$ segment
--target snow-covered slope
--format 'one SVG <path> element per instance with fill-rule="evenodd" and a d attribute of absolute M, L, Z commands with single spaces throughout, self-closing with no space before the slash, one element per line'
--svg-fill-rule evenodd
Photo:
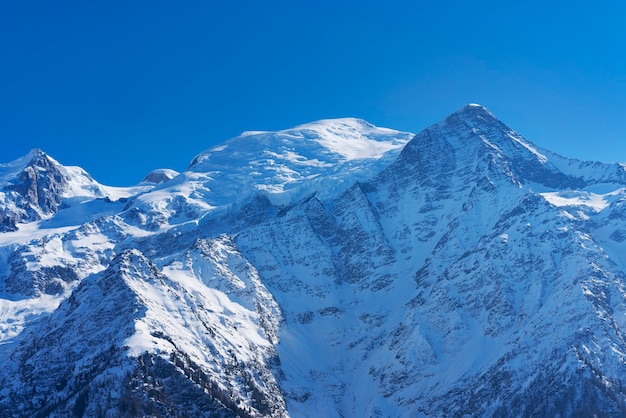
<path fill-rule="evenodd" d="M 90 214 L 99 215 L 98 209 L 89 205 L 94 201 L 101 200 L 114 201 L 127 198 L 150 188 L 145 186 L 119 188 L 104 186 L 98 183 L 80 167 L 62 165 L 39 149 L 34 149 L 26 155 L 12 162 L 0 165 L 0 232 L 17 232 L 20 223 L 27 223 L 50 218 L 62 209 L 72 208 L 81 213 L 72 213 L 71 217 L 83 222 L 88 219 Z M 64 216 L 58 216 L 57 223 Z"/>
<path fill-rule="evenodd" d="M 157 169 L 152 171 L 147 175 L 145 177 L 142 181 L 142 183 L 148 183 L 159 184 L 167 182 L 175 177 L 179 174 L 177 171 L 169 169 Z"/>
<path fill-rule="evenodd" d="M 235 209 L 254 195 L 261 193 L 276 205 L 288 205 L 314 193 L 328 197 L 336 195 L 356 181 L 361 180 L 380 170 L 394 159 L 413 134 L 373 126 L 363 120 L 347 119 L 324 120 L 277 132 L 246 132 L 200 154 L 194 158 L 187 171 L 138 198 L 127 214 L 131 223 L 150 231 L 167 229 L 174 225 L 197 221 L 209 213 L 213 216 L 218 212 Z"/>
<path fill-rule="evenodd" d="M 626 175 L 622 165 L 571 160 L 536 146 L 503 124 L 482 106 L 468 105 L 409 140 L 410 134 L 376 127 L 357 119 L 324 120 L 277 132 L 247 132 L 197 156 L 183 174 L 159 169 L 121 199 L 108 198 L 114 190 L 99 185 L 100 193 L 45 213 L 46 222 L 25 216 L 0 236 L 0 355 L 7 367 L 0 372 L 0 416 L 104 415 L 357 417 L 366 416 L 623 416 L 626 412 L 626 284 Z M 2 166 L 2 179 L 16 179 L 33 157 Z M 70 176 L 58 195 L 66 198 L 83 183 Z M 16 192 L 11 200 L 29 199 Z"/>
<path fill-rule="evenodd" d="M 231 289 L 213 289 L 201 283 L 212 278 L 188 271 L 173 259 L 167 269 L 171 279 L 161 274 L 155 266 L 137 250 L 128 250 L 117 256 L 103 273 L 85 279 L 55 312 L 31 330 L 24 342 L 9 358 L 10 371 L 2 376 L 2 396 L 15 402 L 9 415 L 81 415 L 127 414 L 133 416 L 152 414 L 170 415 L 189 414 L 242 414 L 285 415 L 284 403 L 272 372 L 259 369 L 274 355 L 269 335 L 276 334 L 275 324 L 279 319 L 272 298 L 258 281 L 253 268 L 237 259 L 236 250 L 223 238 L 212 243 L 199 243 L 196 247 L 197 255 L 187 254 L 183 258 L 198 258 L 189 267 L 220 269 L 222 273 L 234 281 L 235 288 L 240 280 L 256 281 L 257 287 L 249 288 L 244 296 Z M 216 245 L 223 260 L 204 259 L 201 251 Z M 254 394 L 250 409 L 238 405 L 231 397 L 246 397 L 249 392 Z M 260 318 L 266 311 L 272 314 L 265 323 L 270 334 L 260 332 Z M 255 302 L 260 303 L 262 312 L 256 312 Z M 237 294 L 236 302 L 229 299 L 229 294 Z M 271 392 L 260 394 L 259 386 Z"/>
<path fill-rule="evenodd" d="M 215 201 L 233 202 L 248 194 L 250 189 L 264 191 L 274 204 L 285 204 L 314 192 L 327 196 L 333 195 L 390 163 L 414 134 L 376 127 L 362 120 L 346 118 L 344 119 L 322 120 L 279 132 L 247 132 L 222 144 L 200 154 L 192 161 L 188 170 L 207 174 L 219 185 L 229 186 L 224 190 L 214 187 Z"/>
<path fill-rule="evenodd" d="M 87 197 L 104 196 L 103 192 L 93 180 L 83 171 L 76 167 L 63 167 L 40 150 L 35 149 L 25 156 L 13 162 L 0 165 L 0 230 L 4 232 L 17 230 L 17 222 L 38 220 L 57 212 L 63 201 L 63 197 Z"/>

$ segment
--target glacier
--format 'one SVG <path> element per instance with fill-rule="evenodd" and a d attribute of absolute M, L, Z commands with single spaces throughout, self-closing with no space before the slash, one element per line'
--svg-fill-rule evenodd
<path fill-rule="evenodd" d="M 155 169 L 138 185 L 123 188 L 101 185 L 79 167 L 65 167 L 39 149 L 0 167 L 0 356 L 6 366 L 0 372 L 0 416 L 258 416 L 280 417 L 623 416 L 626 412 L 626 284 L 626 171 L 623 165 L 569 159 L 535 145 L 502 123 L 482 105 L 470 104 L 417 134 L 381 128 L 359 119 L 321 120 L 278 132 L 247 132 L 198 154 L 185 171 Z"/>

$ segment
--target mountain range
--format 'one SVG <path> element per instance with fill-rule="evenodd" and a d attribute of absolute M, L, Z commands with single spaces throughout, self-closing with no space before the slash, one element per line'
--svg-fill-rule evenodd
<path fill-rule="evenodd" d="M 16 161 L 0 165 L 0 363 L 0 417 L 132 416 L 247 417 L 401 417 L 626 416 L 626 166 L 570 159 L 538 147 L 502 123 L 484 107 L 472 103 L 417 134 L 376 127 L 360 119 L 323 120 L 276 132 L 246 132 L 197 155 L 184 172 L 158 168 L 133 187 L 102 186 L 81 168 L 64 166 L 38 148 Z"/>

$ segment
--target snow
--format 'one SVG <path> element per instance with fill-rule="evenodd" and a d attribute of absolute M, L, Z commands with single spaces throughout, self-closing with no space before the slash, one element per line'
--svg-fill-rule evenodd
<path fill-rule="evenodd" d="M 47 295 L 43 295 L 39 297 L 31 299 L 11 300 L 6 297 L 0 298 L 0 357 L 4 357 L 20 340 L 23 331 L 29 324 L 33 324 L 40 318 L 53 312 L 58 306 L 60 302 L 64 299 L 65 295 L 59 295 L 55 296 Z"/>
<path fill-rule="evenodd" d="M 548 192 L 540 193 L 541 196 L 553 205 L 559 207 L 581 207 L 590 208 L 596 212 L 600 212 L 609 206 L 611 198 L 616 196 L 623 195 L 626 189 L 622 188 L 603 194 L 598 194 L 586 191 L 574 191 Z"/>
<path fill-rule="evenodd" d="M 6 246 L 18 244 L 25 244 L 44 237 L 51 234 L 63 234 L 75 229 L 77 225 L 54 228 L 45 228 L 46 220 L 35 222 L 22 224 L 18 224 L 18 231 L 1 233 L 0 236 L 0 246 Z"/>
<path fill-rule="evenodd" d="M 169 224 L 176 225 L 190 220 L 186 218 L 173 219 L 175 213 L 180 212 L 179 202 L 183 201 L 189 212 L 201 217 L 220 208 L 224 209 L 244 202 L 259 193 L 265 194 L 272 203 L 278 205 L 288 205 L 316 193 L 325 198 L 331 197 L 341 192 L 355 182 L 365 178 L 394 160 L 413 134 L 374 126 L 358 119 L 345 118 L 319 121 L 278 132 L 246 132 L 198 155 L 188 169 L 176 178 L 139 196 L 135 205 L 141 212 L 158 211 L 165 215 Z"/>
<path fill-rule="evenodd" d="M 625 181 L 608 165 L 570 161 L 541 150 L 496 121 L 481 105 L 469 105 L 462 120 L 451 118 L 430 130 L 429 145 L 399 154 L 413 134 L 377 127 L 358 119 L 323 120 L 276 132 L 250 131 L 198 155 L 188 170 L 161 184 L 119 188 L 99 185 L 79 168 L 65 168 L 70 180 L 62 209 L 43 220 L 19 225 L 19 231 L 0 234 L 0 280 L 45 280 L 44 268 L 73 271 L 79 279 L 58 295 L 0 295 L 0 357 L 11 367 L 20 367 L 6 358 L 12 351 L 19 360 L 34 344 L 27 331 L 37 330 L 59 356 L 82 353 L 73 364 L 76 371 L 87 370 L 102 343 L 128 348 L 123 355 L 132 358 L 151 352 L 168 361 L 173 352 L 184 353 L 231 398 L 249 407 L 253 390 L 243 380 L 254 379 L 256 389 L 275 404 L 286 403 L 290 416 L 347 416 L 488 415 L 497 405 L 518 406 L 526 395 L 542 395 L 541 381 L 561 383 L 590 366 L 600 377 L 593 385 L 618 387 L 624 381 L 623 327 L 626 322 L 624 201 L 626 197 Z M 581 187 L 556 188 L 530 181 L 520 188 L 518 168 L 531 163 L 549 179 L 557 172 Z M 44 374 L 32 385 L 5 371 L 0 381 L 12 390 L 53 389 Z M 15 174 L 22 162 L 0 165 L 0 180 Z M 259 192 L 280 208 L 249 200 Z M 40 319 L 53 317 L 56 322 L 46 329 Z M 511 393 L 497 389 L 504 376 Z M 125 375 L 117 365 L 112 374 Z"/>
<path fill-rule="evenodd" d="M 179 175 L 179 172 L 171 169 L 161 168 L 163 169 L 157 169 L 152 171 L 143 179 L 142 183 L 153 184 L 160 184 L 168 181 Z"/>
<path fill-rule="evenodd" d="M 268 131 L 245 131 L 240 134 L 241 137 L 254 136 L 268 133 Z M 218 146 L 211 149 L 213 151 L 220 151 L 224 150 L 227 146 L 225 145 L 221 145 L 223 146 Z"/>
<path fill-rule="evenodd" d="M 94 181 L 82 168 L 73 166 L 64 166 L 64 170 L 69 178 L 69 183 L 70 187 L 64 192 L 63 196 L 67 198 L 77 198 L 81 197 L 88 198 L 93 198 L 104 197 L 105 193 L 101 185 Z"/>
<path fill-rule="evenodd" d="M 136 186 L 124 187 L 120 187 L 108 186 L 100 185 L 104 191 L 105 195 L 113 201 L 118 201 L 121 199 L 127 199 L 134 196 L 144 193 L 152 189 L 152 186 L 140 185 Z"/>
<path fill-rule="evenodd" d="M 0 164 L 0 188 L 4 187 L 8 184 L 13 182 L 13 181 L 17 176 L 28 164 L 35 156 L 42 151 L 38 149 L 33 149 L 27 154 L 13 161 L 8 163 L 4 163 Z"/>
<path fill-rule="evenodd" d="M 298 137 L 317 137 L 315 141 L 330 151 L 348 160 L 369 159 L 376 159 L 380 158 L 389 151 L 401 148 L 408 142 L 402 139 L 387 141 L 380 140 L 380 135 L 391 136 L 397 136 L 400 132 L 389 129 L 375 127 L 362 120 L 346 118 L 343 119 L 323 120 L 299 126 L 291 130 L 285 131 L 286 134 Z"/>
<path fill-rule="evenodd" d="M 521 145 L 529 151 L 534 155 L 535 155 L 540 162 L 545 164 L 549 160 L 546 156 L 542 154 L 522 137 L 518 135 L 514 134 L 508 134 L 508 137 L 512 140 Z"/>

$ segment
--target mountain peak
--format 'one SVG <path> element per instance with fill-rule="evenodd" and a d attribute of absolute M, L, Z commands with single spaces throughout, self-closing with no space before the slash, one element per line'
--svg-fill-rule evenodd
<path fill-rule="evenodd" d="M 317 192 L 333 194 L 344 181 L 351 182 L 363 179 L 373 171 L 379 171 L 396 157 L 407 142 L 413 137 L 412 133 L 377 127 L 360 119 L 343 118 L 321 120 L 274 132 L 247 132 L 199 154 L 187 169 L 195 173 L 210 173 L 213 204 L 220 205 L 222 201 L 232 203 L 233 199 L 241 199 L 259 191 L 269 194 L 275 203 L 287 203 L 300 196 Z"/>
<path fill-rule="evenodd" d="M 248 132 L 200 154 L 189 169 L 159 186 L 151 182 L 127 189 L 127 201 L 99 198 L 122 192 L 98 184 L 77 167 L 62 166 L 37 148 L 14 165 L 0 165 L 0 177 L 14 172 L 0 191 L 0 241 L 0 381 L 0 416 L 346 416 L 623 416 L 626 409 L 625 321 L 626 315 L 626 176 L 623 166 L 569 160 L 538 148 L 498 120 L 485 107 L 471 103 L 416 135 L 377 127 L 357 118 L 322 120 L 275 132 Z M 157 182 L 173 173 L 157 169 L 148 180 Z"/>
<path fill-rule="evenodd" d="M 16 231 L 18 223 L 40 220 L 53 215 L 63 207 L 69 207 L 66 199 L 89 200 L 106 196 L 106 191 L 91 176 L 80 167 L 64 166 L 39 148 L 34 148 L 27 154 L 11 162 L 0 165 L 0 232 Z"/>
<path fill-rule="evenodd" d="M 142 181 L 142 183 L 159 184 L 165 183 L 175 177 L 179 174 L 177 171 L 170 169 L 157 169 L 152 171 L 147 175 L 146 175 Z"/>
<path fill-rule="evenodd" d="M 45 157 L 48 155 L 40 148 L 32 148 L 27 155 L 32 160 L 43 157 Z"/>
<path fill-rule="evenodd" d="M 345 129 L 379 129 L 376 126 L 368 122 L 363 119 L 347 117 L 345 118 L 341 118 L 323 119 L 299 125 L 285 131 L 300 130 L 312 130 Z"/>
<path fill-rule="evenodd" d="M 371 159 L 380 158 L 390 150 L 401 148 L 414 134 L 393 129 L 378 127 L 362 119 L 354 118 L 338 118 L 336 119 L 324 119 L 277 131 L 247 131 L 236 137 L 201 153 L 193 160 L 188 169 L 195 171 L 204 171 L 206 163 L 215 161 L 218 155 L 228 155 L 236 153 L 239 159 L 244 158 L 258 158 L 260 154 L 274 154 L 279 153 L 284 149 L 290 149 L 297 153 L 315 154 L 314 158 L 324 162 L 333 154 L 333 162 L 362 159 Z"/>
<path fill-rule="evenodd" d="M 42 150 L 39 148 L 32 149 L 26 154 L 10 162 L 0 164 L 0 187 L 14 180 L 26 167 L 38 164 L 44 158 L 54 161 Z"/>
<path fill-rule="evenodd" d="M 504 179 L 507 183 L 511 182 L 519 187 L 523 184 L 532 184 L 550 188 L 573 187 L 580 187 L 587 182 L 594 182 L 593 178 L 582 178 L 581 173 L 567 168 L 565 164 L 555 165 L 551 161 L 555 154 L 546 153 L 496 118 L 489 110 L 479 104 L 467 104 L 441 121 L 431 126 L 416 135 L 403 151 L 399 163 L 410 171 L 417 171 L 423 178 L 440 185 L 447 184 L 454 178 L 474 178 L 478 173 L 492 180 L 496 178 Z"/>
<path fill-rule="evenodd" d="M 498 121 L 495 115 L 494 115 L 485 107 L 479 104 L 471 103 L 464 106 L 449 116 L 450 117 L 454 117 L 461 118 L 465 122 L 469 124 L 473 125 L 480 121 L 483 122 L 489 122 Z"/>

